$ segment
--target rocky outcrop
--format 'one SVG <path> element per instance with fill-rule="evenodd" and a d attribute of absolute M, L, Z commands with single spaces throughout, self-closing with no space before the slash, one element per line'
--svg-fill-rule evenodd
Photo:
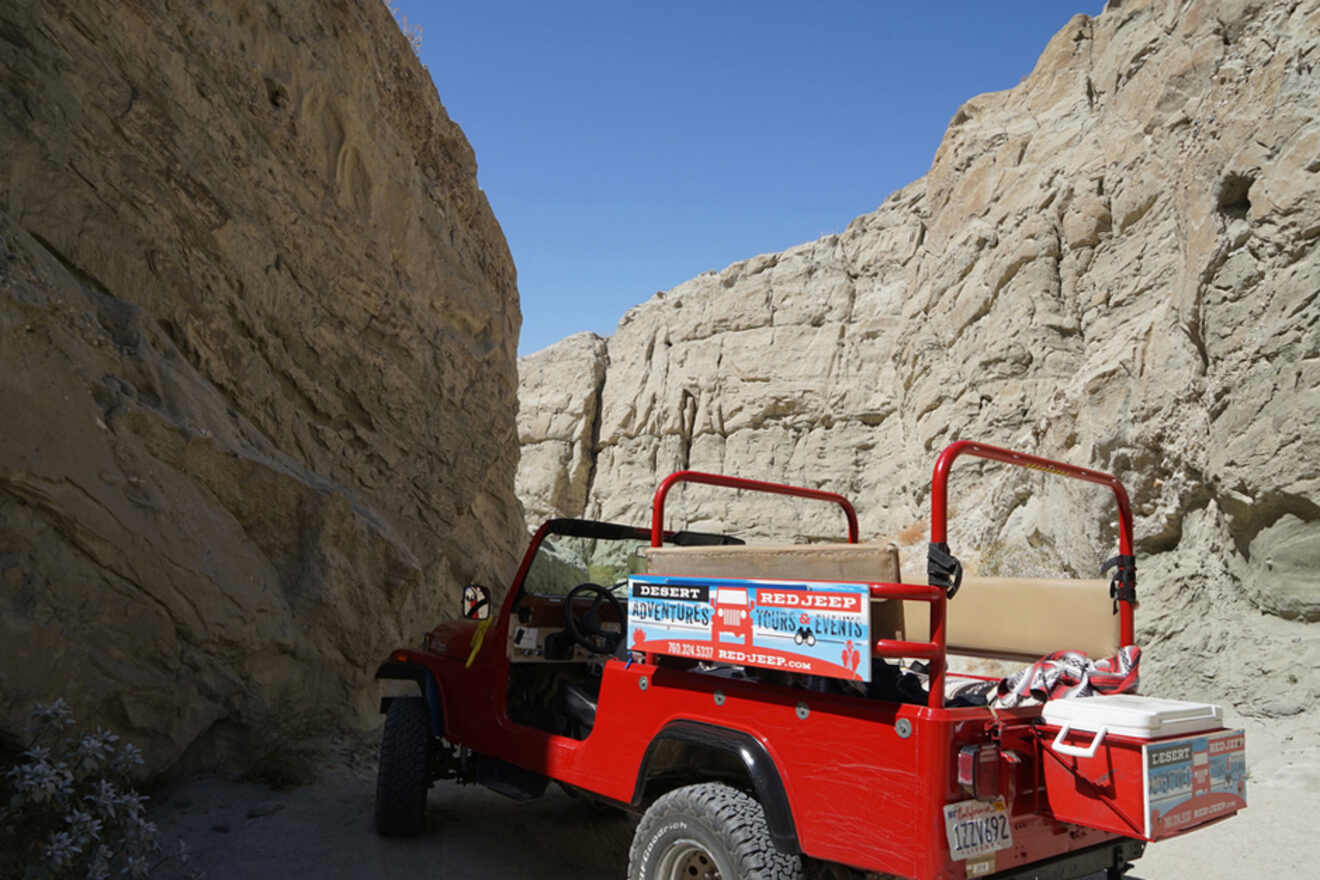
<path fill-rule="evenodd" d="M 1320 3 L 1169 2 L 1114 2 L 1098 17 L 1077 16 L 1049 43 L 1032 74 L 1013 90 L 972 98 L 954 116 L 929 172 L 839 234 L 702 275 L 631 310 L 610 339 L 594 469 L 587 512 L 644 523 L 658 475 L 687 467 L 832 488 L 858 500 L 864 535 L 923 541 L 931 467 L 941 447 L 957 438 L 979 439 L 1118 473 L 1133 496 L 1142 566 L 1144 640 L 1163 643 L 1152 681 L 1189 657 L 1203 669 L 1206 696 L 1233 662 L 1219 638 L 1282 644 L 1265 664 L 1287 707 L 1314 702 L 1320 638 L 1296 621 L 1314 619 L 1320 579 L 1310 562 L 1320 538 L 1320 69 Z M 1112 500 L 1084 485 L 962 460 L 951 484 L 953 547 L 985 572 L 1094 574 L 1114 545 Z M 838 512 L 824 505 L 744 499 L 698 487 L 669 502 L 676 523 L 697 527 L 729 521 L 754 534 L 843 535 Z M 1239 705 L 1264 711 L 1262 699 L 1239 691 Z M 919 577 L 924 565 L 907 561 L 908 577 Z M 1198 693 L 1183 675 L 1179 692 Z"/>
<path fill-rule="evenodd" d="M 516 488 L 524 506 L 527 522 L 533 526 L 553 516 L 582 516 L 587 503 L 587 486 L 591 483 L 599 423 L 599 402 L 608 360 L 605 340 L 593 333 L 583 331 L 519 360 L 519 439 L 521 451 Z"/>
<path fill-rule="evenodd" d="M 204 753 L 260 710 L 285 700 L 323 704 L 356 719 L 375 712 L 372 674 L 383 653 L 457 611 L 457 589 L 468 579 L 504 583 L 512 571 L 523 525 L 514 495 L 517 307 L 514 265 L 478 183 L 473 153 L 386 9 L 380 2 L 254 4 L 68 3 L 19 1 L 0 8 L 0 504 L 0 714 L 17 727 L 32 701 L 66 695 L 80 719 L 107 724 L 145 747 L 154 770 L 169 764 L 191 746 Z"/>

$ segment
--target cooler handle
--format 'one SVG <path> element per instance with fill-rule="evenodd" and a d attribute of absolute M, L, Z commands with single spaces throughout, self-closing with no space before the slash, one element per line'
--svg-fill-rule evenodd
<path fill-rule="evenodd" d="M 1062 754 L 1080 758 L 1093 758 L 1107 733 L 1107 728 L 1102 726 L 1096 733 L 1089 747 L 1084 747 L 1068 745 L 1063 742 L 1071 730 L 1071 725 L 1065 722 L 1051 745 L 1052 750 Z"/>

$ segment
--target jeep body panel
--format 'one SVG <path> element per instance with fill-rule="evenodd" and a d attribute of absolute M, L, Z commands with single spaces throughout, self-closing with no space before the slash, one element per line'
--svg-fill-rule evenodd
<path fill-rule="evenodd" d="M 623 804 L 632 804 L 649 749 L 681 723 L 719 728 L 756 742 L 774 765 L 800 852 L 815 858 L 903 876 L 950 880 L 966 876 L 964 863 L 949 861 L 942 810 L 945 804 L 965 798 L 954 777 L 955 757 L 960 746 L 982 742 L 992 717 L 986 708 L 935 709 L 716 677 L 644 663 L 605 662 L 596 723 L 587 739 L 578 740 L 515 723 L 505 712 L 509 662 L 503 650 L 510 616 L 503 613 L 493 624 L 471 666 L 453 656 L 400 651 L 433 673 L 447 708 L 444 736 L 452 742 Z M 1014 849 L 997 854 L 994 870 L 1000 871 L 1118 839 L 1116 835 L 1061 823 L 1034 812 L 1025 799 L 1013 819 Z M 1029 720 L 1039 713 L 1039 707 L 997 711 L 999 720 Z M 899 735 L 900 720 L 906 720 L 907 737 Z M 789 845 L 781 832 L 775 844 Z"/>

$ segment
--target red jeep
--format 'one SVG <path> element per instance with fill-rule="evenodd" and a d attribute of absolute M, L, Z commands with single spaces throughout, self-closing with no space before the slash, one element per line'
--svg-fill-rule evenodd
<path fill-rule="evenodd" d="M 934 471 L 926 584 L 902 584 L 893 545 L 859 544 L 856 516 L 848 500 L 830 492 L 685 471 L 667 477 L 656 492 L 650 529 L 577 519 L 552 519 L 537 530 L 497 616 L 484 588 L 465 590 L 464 619 L 438 625 L 417 649 L 397 650 L 380 666 L 376 678 L 415 681 L 418 696 L 386 698 L 376 806 L 376 827 L 383 834 L 415 834 L 423 829 L 428 788 L 437 779 L 478 782 L 517 800 L 538 797 L 552 780 L 575 792 L 641 815 L 630 851 L 629 878 L 780 878 L 871 873 L 926 879 L 1121 876 L 1149 842 L 1224 818 L 1244 806 L 1242 733 L 1223 729 L 1216 707 L 1120 694 L 995 706 L 996 679 L 956 676 L 945 668 L 948 653 L 1032 661 L 1064 647 L 1104 658 L 1133 643 L 1135 592 L 1131 512 L 1122 484 L 1109 475 L 977 443 L 958 442 L 943 450 Z M 1112 581 L 965 577 L 946 543 L 946 485 L 950 465 L 964 453 L 1096 483 L 1113 490 L 1119 513 L 1118 572 Z M 684 481 L 821 500 L 840 506 L 847 520 L 847 544 L 750 547 L 734 536 L 664 529 L 664 500 L 671 486 Z M 749 590 L 740 645 L 721 641 L 715 590 Z"/>

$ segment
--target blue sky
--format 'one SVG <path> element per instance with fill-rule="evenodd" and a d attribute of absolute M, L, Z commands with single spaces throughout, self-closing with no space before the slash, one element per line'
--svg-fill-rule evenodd
<path fill-rule="evenodd" d="M 391 4 L 409 23 L 422 27 L 421 56 L 451 117 L 462 127 L 477 153 L 479 179 L 508 240 L 517 267 L 523 318 L 519 354 L 528 354 L 582 329 L 609 336 L 625 310 L 702 272 L 840 231 L 856 216 L 873 210 L 892 192 L 925 173 L 954 110 L 974 94 L 1012 87 L 1028 74 L 1050 37 L 1076 13 L 1099 14 L 1103 0 L 892 3 L 855 0 L 631 3 L 577 2 L 543 3 L 496 0 L 458 4 L 397 0 Z"/>

